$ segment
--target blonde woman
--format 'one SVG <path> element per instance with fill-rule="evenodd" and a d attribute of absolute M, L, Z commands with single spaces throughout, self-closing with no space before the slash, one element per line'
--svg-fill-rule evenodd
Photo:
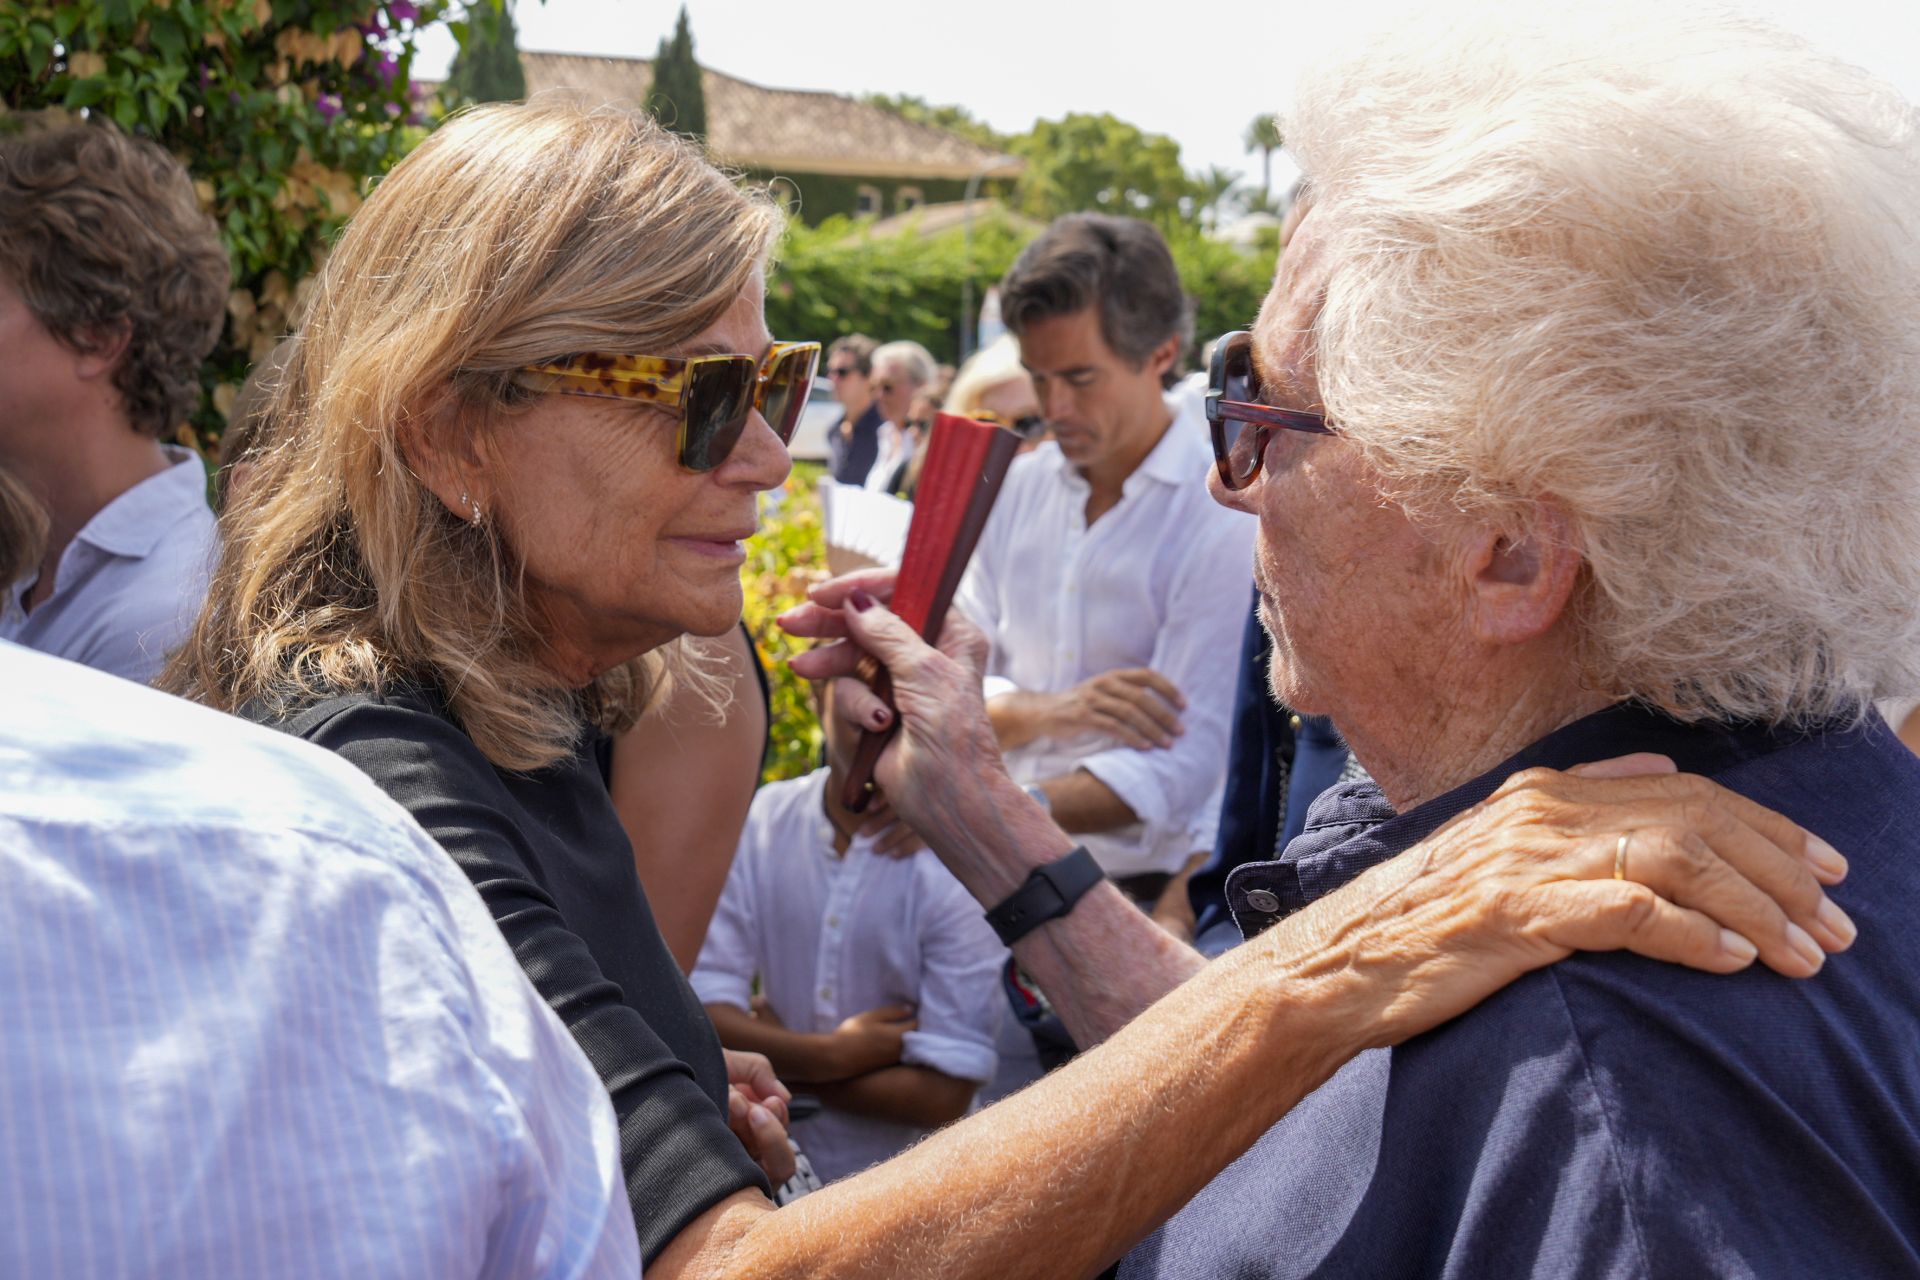
<path fill-rule="evenodd" d="M 789 466 L 783 447 L 817 350 L 774 343 L 762 320 L 765 263 L 778 228 L 774 212 L 640 115 L 541 103 L 481 109 L 447 123 L 380 184 L 333 251 L 272 409 L 276 442 L 226 516 L 226 548 L 207 609 L 170 672 L 170 687 L 340 751 L 406 807 L 468 873 L 534 982 L 600 1072 L 617 1112 L 629 1195 L 649 1276 L 1064 1275 L 1098 1268 L 1181 1201 L 1337 1064 L 1363 1046 L 1409 1036 L 1572 946 L 1632 946 L 1725 972 L 1754 955 L 1691 911 L 1623 912 L 1644 884 L 1615 882 L 1595 831 L 1726 821 L 1723 800 L 1578 779 L 1553 835 L 1501 838 L 1527 811 L 1511 807 L 1416 853 L 1388 912 L 1360 893 L 1324 904 L 1209 971 L 1064 1073 L 864 1174 L 775 1212 L 760 1172 L 729 1128 L 728 1074 L 712 1030 L 655 929 L 606 785 L 605 743 L 670 682 L 699 683 L 680 638 L 725 634 L 741 614 L 740 540 L 753 530 L 756 493 L 780 483 Z M 1775 885 L 1801 862 L 1804 835 L 1776 822 L 1770 841 L 1724 842 L 1689 866 L 1652 840 L 1630 873 L 1689 903 L 1735 872 Z M 901 1024 L 822 1031 L 818 1055 L 846 1076 L 897 1058 Z M 742 1133 L 765 1154 L 780 1145 L 777 1085 L 758 1074 Z M 1778 905 L 1756 894 L 1720 908 L 1730 926 L 1765 939 L 1785 924 Z M 992 838 L 1002 815 L 963 803 L 942 825 Z M 963 742 L 988 745 L 969 771 L 997 768 L 977 702 Z M 917 781 L 932 803 L 958 779 Z"/>

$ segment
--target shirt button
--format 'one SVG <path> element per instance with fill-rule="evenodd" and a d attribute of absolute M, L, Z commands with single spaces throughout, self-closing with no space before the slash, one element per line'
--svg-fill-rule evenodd
<path fill-rule="evenodd" d="M 1289 717 L 1289 726 L 1293 731 L 1298 732 L 1302 726 L 1302 721 L 1300 716 L 1296 714 Z"/>
<path fill-rule="evenodd" d="M 820 998 L 831 1000 L 833 995 L 833 991 L 831 987 L 823 986 L 820 990 Z"/>
<path fill-rule="evenodd" d="M 1245 897 L 1247 906 L 1256 911 L 1266 914 L 1276 914 L 1280 909 L 1281 905 L 1277 896 L 1271 891 L 1264 889 L 1253 889 L 1246 892 Z"/>
<path fill-rule="evenodd" d="M 828 927 L 837 929 L 840 923 L 838 915 L 829 915 L 826 919 L 826 923 Z"/>

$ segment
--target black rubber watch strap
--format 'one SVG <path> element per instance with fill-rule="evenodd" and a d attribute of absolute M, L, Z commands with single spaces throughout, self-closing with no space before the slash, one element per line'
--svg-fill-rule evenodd
<path fill-rule="evenodd" d="M 1079 900 L 1105 877 L 1085 846 L 1077 846 L 1062 857 L 1033 870 L 1019 889 L 986 913 L 986 918 L 1004 943 L 1010 946 L 1044 923 L 1068 914 Z"/>

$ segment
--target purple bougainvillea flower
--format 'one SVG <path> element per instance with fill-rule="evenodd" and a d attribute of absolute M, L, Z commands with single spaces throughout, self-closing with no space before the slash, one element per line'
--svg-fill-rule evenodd
<path fill-rule="evenodd" d="M 315 101 L 315 109 L 324 118 L 331 120 L 340 115 L 343 110 L 343 103 L 339 96 L 334 94 L 323 94 Z"/>
<path fill-rule="evenodd" d="M 391 85 L 398 74 L 399 68 L 399 61 L 396 55 L 385 52 L 374 66 L 374 72 L 383 85 Z"/>
<path fill-rule="evenodd" d="M 419 11 L 417 5 L 407 0 L 390 0 L 386 7 L 386 12 L 395 21 L 412 21 L 417 19 Z"/>

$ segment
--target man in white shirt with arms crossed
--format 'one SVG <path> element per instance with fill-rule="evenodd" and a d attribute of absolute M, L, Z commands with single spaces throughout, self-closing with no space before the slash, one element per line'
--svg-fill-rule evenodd
<path fill-rule="evenodd" d="M 1000 286 L 1002 315 L 1019 344 L 1054 441 L 1015 461 L 958 599 L 992 641 L 988 683 L 989 711 L 1013 776 L 1045 800 L 1059 825 L 1080 836 L 1103 869 L 1137 897 L 1150 901 L 1196 850 L 1211 849 L 1225 764 L 1239 632 L 1250 574 L 1254 521 L 1210 501 L 1205 483 L 1211 456 L 1206 424 L 1197 406 L 1163 392 L 1191 336 L 1191 315 L 1166 243 L 1149 223 L 1082 213 L 1059 219 L 1024 251 Z"/>

